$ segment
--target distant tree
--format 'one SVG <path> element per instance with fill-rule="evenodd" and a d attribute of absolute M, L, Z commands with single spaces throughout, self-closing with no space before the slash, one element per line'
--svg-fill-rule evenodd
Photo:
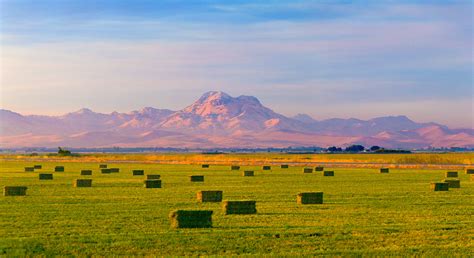
<path fill-rule="evenodd" d="M 379 146 L 372 146 L 371 148 L 370 146 L 370 151 L 374 151 L 373 152 L 381 149 L 381 147 Z"/>
<path fill-rule="evenodd" d="M 342 148 L 333 146 L 328 148 L 327 147 L 327 151 L 332 152 L 342 152 Z"/>
<path fill-rule="evenodd" d="M 58 155 L 61 156 L 70 156 L 72 155 L 71 151 L 62 149 L 61 147 L 58 147 Z"/>
<path fill-rule="evenodd" d="M 361 152 L 365 150 L 365 147 L 361 145 L 352 145 L 345 148 L 346 153 L 347 152 Z"/>

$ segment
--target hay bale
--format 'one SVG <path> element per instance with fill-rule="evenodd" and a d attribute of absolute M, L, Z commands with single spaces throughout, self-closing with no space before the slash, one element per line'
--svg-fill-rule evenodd
<path fill-rule="evenodd" d="M 101 173 L 104 174 L 108 174 L 112 173 L 111 170 L 112 169 L 106 168 L 102 169 L 101 168 Z"/>
<path fill-rule="evenodd" d="M 159 179 L 162 177 L 160 175 L 156 174 L 149 174 L 148 176 L 147 174 L 147 179 L 151 180 L 156 179 L 154 180 Z"/>
<path fill-rule="evenodd" d="M 231 170 L 240 170 L 240 166 L 234 165 L 232 165 L 231 168 Z"/>
<path fill-rule="evenodd" d="M 217 191 L 201 191 L 197 192 L 197 200 L 200 202 L 221 202 L 223 197 L 223 191 L 215 190 Z"/>
<path fill-rule="evenodd" d="M 289 167 L 290 166 L 286 164 L 282 164 L 280 167 L 282 168 L 280 169 L 288 169 Z"/>
<path fill-rule="evenodd" d="M 324 167 L 320 166 L 316 166 L 314 170 L 315 171 L 319 172 L 324 171 Z"/>
<path fill-rule="evenodd" d="M 34 172 L 34 167 L 25 167 L 24 170 L 26 172 Z"/>
<path fill-rule="evenodd" d="M 172 228 L 212 228 L 212 218 L 213 210 L 175 210 L 177 211 L 172 211 L 169 215 L 170 220 Z"/>
<path fill-rule="evenodd" d="M 256 206 L 256 201 L 224 201 L 223 204 L 224 213 L 227 215 L 232 214 L 255 214 L 257 213 Z"/>
<path fill-rule="evenodd" d="M 25 186 L 4 186 L 4 196 L 25 196 L 26 194 L 27 187 Z"/>
<path fill-rule="evenodd" d="M 323 192 L 307 192 L 303 193 L 299 193 L 297 196 L 297 203 L 300 204 L 322 204 L 323 202 Z"/>
<path fill-rule="evenodd" d="M 81 170 L 81 175 L 92 175 L 92 170 Z"/>
<path fill-rule="evenodd" d="M 133 176 L 143 176 L 144 174 L 144 170 L 133 170 L 132 172 Z"/>
<path fill-rule="evenodd" d="M 246 177 L 253 176 L 254 176 L 254 171 L 243 171 L 242 176 Z"/>
<path fill-rule="evenodd" d="M 474 168 L 466 168 L 465 171 L 466 174 L 474 174 Z"/>
<path fill-rule="evenodd" d="M 53 180 L 53 174 L 40 173 L 39 176 L 39 180 Z"/>
<path fill-rule="evenodd" d="M 106 168 L 108 168 L 108 165 L 106 164 L 99 164 L 99 169 Z"/>
<path fill-rule="evenodd" d="M 266 166 L 262 166 L 262 170 L 271 170 L 271 166 L 265 165 Z"/>
<path fill-rule="evenodd" d="M 92 179 L 76 179 L 75 181 L 74 179 L 73 186 L 76 187 L 92 187 Z"/>
<path fill-rule="evenodd" d="M 303 167 L 303 173 L 312 173 L 313 171 L 313 169 L 309 167 L 305 167 L 304 169 Z"/>
<path fill-rule="evenodd" d="M 161 188 L 161 182 L 162 184 L 161 180 L 155 179 L 146 179 L 148 180 L 144 180 L 144 187 L 147 188 Z"/>
<path fill-rule="evenodd" d="M 208 164 L 202 164 L 202 166 L 200 167 L 204 168 L 208 168 L 211 166 Z"/>
<path fill-rule="evenodd" d="M 459 188 L 461 187 L 460 182 L 460 180 L 459 179 L 449 178 L 444 180 L 445 183 L 448 183 L 450 189 L 451 188 Z"/>
<path fill-rule="evenodd" d="M 37 169 L 42 169 L 42 165 L 34 165 L 34 167 L 32 168 Z"/>
<path fill-rule="evenodd" d="M 204 182 L 204 176 L 202 175 L 191 175 L 190 177 L 190 181 L 193 182 Z"/>
<path fill-rule="evenodd" d="M 380 168 L 380 173 L 389 173 L 389 168 Z"/>
<path fill-rule="evenodd" d="M 323 176 L 334 176 L 334 171 L 324 171 L 323 174 Z"/>
<path fill-rule="evenodd" d="M 449 171 L 447 172 L 446 173 L 446 177 L 450 178 L 455 177 L 457 178 L 458 176 L 458 172 L 456 171 Z"/>
<path fill-rule="evenodd" d="M 449 189 L 449 183 L 441 182 L 435 182 L 431 183 L 431 190 L 436 191 L 448 191 Z"/>
<path fill-rule="evenodd" d="M 120 169 L 118 168 L 108 168 L 110 169 L 110 173 L 119 173 L 120 171 Z"/>
<path fill-rule="evenodd" d="M 65 171 L 64 166 L 56 166 L 54 171 L 57 172 L 64 172 Z"/>

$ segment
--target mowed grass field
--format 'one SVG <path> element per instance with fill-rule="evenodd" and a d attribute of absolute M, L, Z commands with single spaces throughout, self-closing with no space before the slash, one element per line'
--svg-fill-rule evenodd
<path fill-rule="evenodd" d="M 389 174 L 380 174 L 377 168 L 330 168 L 335 171 L 335 177 L 323 177 L 321 171 L 303 175 L 302 167 L 291 166 L 285 170 L 273 165 L 271 171 L 262 171 L 260 166 L 242 166 L 240 171 L 231 171 L 229 165 L 213 165 L 208 169 L 203 169 L 198 165 L 174 164 L 176 165 L 108 163 L 109 167 L 120 167 L 120 173 L 102 174 L 98 170 L 99 163 L 75 162 L 56 162 L 2 161 L 0 169 L 0 186 L 23 185 L 28 187 L 27 196 L 0 196 L 0 256 L 47 255 L 225 255 L 282 255 L 286 256 L 305 255 L 349 256 L 368 255 L 384 256 L 388 255 L 405 256 L 409 255 L 474 257 L 474 183 L 464 171 L 458 170 L 461 181 L 461 189 L 451 189 L 447 192 L 432 192 L 429 183 L 444 180 L 446 170 L 391 169 Z M 201 190 L 223 190 L 224 200 L 256 200 L 258 213 L 254 215 L 224 215 L 220 203 L 197 203 L 196 193 Z M 212 229 L 171 229 L 168 214 L 175 209 L 197 209 L 214 210 Z M 324 191 L 324 205 L 298 205 L 295 200 L 298 192 Z M 162 189 L 146 189 L 143 185 L 144 176 L 132 176 L 132 169 L 144 169 L 146 174 L 161 174 Z M 79 178 L 93 178 L 93 188 L 73 188 L 73 180 Z M 54 181 L 38 181 L 38 172 L 54 173 Z M 205 175 L 205 183 L 190 182 L 189 175 Z M 34 172 L 24 172 L 24 167 L 41 164 L 43 168 Z M 255 177 L 242 177 L 242 170 L 255 170 Z M 82 169 L 93 169 L 93 176 L 79 176 Z M 65 172 L 53 172 L 56 165 L 65 165 Z"/>

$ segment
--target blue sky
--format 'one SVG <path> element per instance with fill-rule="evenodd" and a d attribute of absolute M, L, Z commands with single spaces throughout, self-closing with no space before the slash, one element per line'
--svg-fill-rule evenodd
<path fill-rule="evenodd" d="M 379 116 L 404 114 L 417 121 L 436 121 L 455 127 L 473 127 L 472 40 L 472 1 L 116 1 L 84 0 L 78 1 L 0 0 L 1 84 L 1 107 L 22 113 L 47 114 L 59 114 L 85 107 L 101 112 L 128 111 L 148 106 L 161 108 L 182 109 L 208 90 L 221 90 L 233 95 L 254 95 L 270 108 L 287 115 L 307 113 L 318 119 L 333 117 L 354 117 L 363 119 Z"/>

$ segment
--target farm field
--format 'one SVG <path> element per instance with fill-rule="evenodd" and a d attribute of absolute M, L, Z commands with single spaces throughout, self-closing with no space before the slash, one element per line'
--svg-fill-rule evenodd
<path fill-rule="evenodd" d="M 304 255 L 353 256 L 366 255 L 474 256 L 474 181 L 459 168 L 460 188 L 442 192 L 430 191 L 430 182 L 443 181 L 446 169 L 391 169 L 389 174 L 381 174 L 376 168 L 362 168 L 332 167 L 335 177 L 323 177 L 322 172 L 302 173 L 303 166 L 291 166 L 287 170 L 274 165 L 270 171 L 262 171 L 261 166 L 252 165 L 244 166 L 238 171 L 231 171 L 229 165 L 212 165 L 205 170 L 195 161 L 185 164 L 113 163 L 107 161 L 108 166 L 120 168 L 120 173 L 100 174 L 99 163 L 88 158 L 50 162 L 46 157 L 34 162 L 21 158 L 0 161 L 0 186 L 23 185 L 28 187 L 27 196 L 0 196 L 0 256 L 47 255 L 240 255 L 281 255 L 285 256 Z M 224 215 L 221 203 L 198 203 L 195 194 L 201 190 L 223 190 L 224 200 L 256 200 L 257 215 Z M 213 229 L 170 229 L 169 213 L 177 209 L 213 210 Z M 144 169 L 146 174 L 160 174 L 163 184 L 161 189 L 146 189 L 143 185 L 144 176 L 132 176 L 132 169 Z M 296 195 L 301 192 L 324 191 L 324 204 L 302 205 L 296 203 Z M 78 178 L 93 178 L 92 188 L 73 188 L 73 180 Z M 38 181 L 38 172 L 54 173 L 54 180 Z M 24 167 L 41 164 L 43 169 L 32 172 L 24 172 Z M 204 175 L 205 182 L 190 182 L 189 175 Z M 255 170 L 255 177 L 242 177 L 243 170 Z M 454 159 L 472 161 L 472 154 L 460 157 L 453 155 Z M 93 176 L 80 176 L 82 169 L 93 170 Z M 264 154 L 259 154 L 259 161 L 274 161 L 274 157 L 266 158 Z M 63 165 L 66 172 L 53 172 L 56 165 Z"/>

